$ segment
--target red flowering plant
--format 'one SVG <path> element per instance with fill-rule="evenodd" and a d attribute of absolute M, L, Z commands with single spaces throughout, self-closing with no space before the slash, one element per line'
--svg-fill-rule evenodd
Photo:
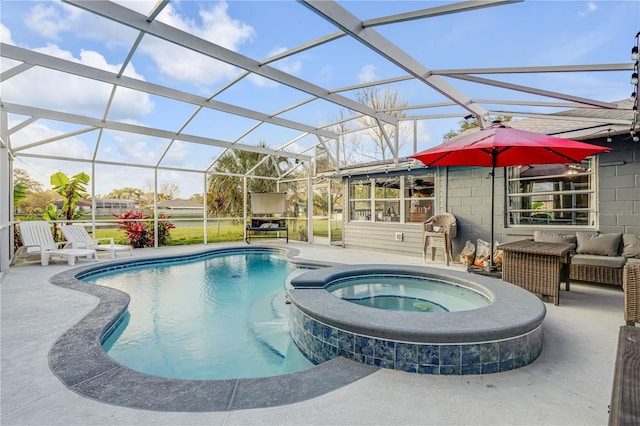
<path fill-rule="evenodd" d="M 175 225 L 164 219 L 171 219 L 171 216 L 167 216 L 160 214 L 158 220 L 158 245 L 166 245 L 170 237 L 170 230 L 175 228 Z M 153 237 L 154 231 L 154 221 L 149 222 L 151 233 Z"/>
<path fill-rule="evenodd" d="M 123 230 L 125 233 L 130 245 L 135 248 L 152 247 L 154 244 L 154 221 L 140 221 L 146 219 L 152 219 L 154 216 L 144 216 L 142 212 L 138 211 L 128 211 L 120 215 L 113 214 L 116 217 L 124 221 L 119 222 L 119 230 Z M 165 220 L 172 218 L 169 216 L 160 215 L 158 222 L 158 241 L 159 245 L 165 245 L 170 237 L 170 230 L 176 226 Z"/>

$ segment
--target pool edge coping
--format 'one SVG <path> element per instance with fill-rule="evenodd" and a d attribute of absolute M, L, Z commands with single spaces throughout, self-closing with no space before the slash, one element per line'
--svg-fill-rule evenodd
<path fill-rule="evenodd" d="M 239 247 L 206 249 L 179 255 L 159 256 L 155 255 L 137 259 L 118 259 L 105 263 L 76 267 L 54 275 L 48 280 L 54 285 L 98 297 L 98 305 L 78 322 L 59 337 L 50 349 L 48 356 L 49 367 L 54 374 L 67 388 L 80 395 L 103 403 L 138 409 L 173 412 L 213 412 L 272 407 L 304 401 L 338 389 L 376 372 L 380 369 L 340 357 L 299 372 L 277 376 L 249 379 L 199 380 L 173 379 L 150 375 L 132 370 L 115 361 L 104 352 L 101 345 L 102 336 L 121 316 L 127 309 L 129 298 L 127 294 L 118 290 L 84 282 L 76 277 L 95 270 L 172 259 L 185 259 L 219 253 L 243 251 L 269 251 L 283 253 L 289 262 L 307 267 L 322 266 L 334 266 L 339 264 L 298 258 L 300 251 L 296 249 L 265 246 Z"/>
<path fill-rule="evenodd" d="M 491 278 L 460 271 L 442 271 L 420 266 L 385 264 L 359 264 L 355 265 L 338 265 L 306 272 L 292 279 L 289 297 L 299 310 L 328 325 L 366 336 L 410 342 L 422 342 L 438 344 L 466 344 L 474 342 L 476 336 L 484 341 L 496 341 L 528 333 L 540 326 L 546 315 L 546 307 L 538 297 L 518 286 Z M 435 313 L 398 312 L 359 306 L 331 294 L 325 287 L 337 279 L 377 274 L 382 275 L 403 275 L 437 279 L 472 288 L 491 299 L 492 303 L 485 307 L 457 312 Z"/>

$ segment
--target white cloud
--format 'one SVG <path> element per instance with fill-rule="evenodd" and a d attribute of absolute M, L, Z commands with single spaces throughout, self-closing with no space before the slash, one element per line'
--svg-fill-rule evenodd
<path fill-rule="evenodd" d="M 358 82 L 361 83 L 368 83 L 376 80 L 377 76 L 375 71 L 376 67 L 374 65 L 368 64 L 370 65 L 365 65 L 361 70 L 357 77 Z"/>
<path fill-rule="evenodd" d="M 591 13 L 597 11 L 598 7 L 596 3 L 592 1 L 586 3 L 585 8 L 579 12 L 579 16 L 583 17 Z"/>
<path fill-rule="evenodd" d="M 45 2 L 36 4 L 30 9 L 31 13 L 25 21 L 25 25 L 34 32 L 55 42 L 60 41 L 63 37 L 63 33 L 69 33 L 75 36 L 80 36 L 84 39 L 96 40 L 104 42 L 108 45 L 119 44 L 130 44 L 135 38 L 137 32 L 131 29 L 124 28 L 120 25 L 74 6 L 59 2 Z"/>
<path fill-rule="evenodd" d="M 155 164 L 158 154 L 157 149 L 149 148 L 148 138 L 142 135 L 130 134 L 116 134 L 113 139 L 121 158 L 126 159 L 126 163 L 149 165 Z"/>
<path fill-rule="evenodd" d="M 300 60 L 294 59 L 290 57 L 286 57 L 279 60 L 269 64 L 269 65 L 282 71 L 294 75 L 299 74 L 302 68 L 302 64 Z M 268 53 L 268 57 L 270 58 L 283 53 L 290 49 L 283 47 L 277 47 Z"/>
<path fill-rule="evenodd" d="M 161 73 L 168 78 L 179 81 L 185 81 L 200 85 L 209 84 L 235 76 L 238 72 L 236 68 L 227 64 L 204 56 L 153 37 L 145 37 L 140 49 L 152 59 Z M 158 18 L 163 22 L 203 39 L 207 40 L 236 52 L 240 44 L 250 40 L 255 35 L 252 27 L 229 17 L 226 2 L 219 2 L 199 12 L 201 23 L 182 17 L 170 3 Z"/>
<path fill-rule="evenodd" d="M 3 82 L 3 97 L 5 101 L 91 116 L 101 117 L 104 113 L 112 88 L 109 84 L 97 82 L 77 76 L 61 73 L 38 67 L 35 67 L 21 74 Z M 111 111 L 110 119 L 121 119 L 125 117 L 131 120 L 140 118 L 152 111 L 155 106 L 148 95 L 144 93 L 131 91 L 121 91 L 114 104 Z M 95 51 L 81 50 L 78 57 L 54 44 L 49 44 L 45 47 L 39 48 L 33 50 L 49 55 L 116 73 L 122 65 L 109 64 L 101 54 Z M 127 75 L 137 78 L 142 78 L 136 72 L 132 64 L 127 67 Z"/>
<path fill-rule="evenodd" d="M 3 43 L 13 45 L 15 45 L 15 43 L 12 39 L 12 37 L 10 29 L 4 25 L 5 24 L 0 23 L 0 39 Z"/>
<path fill-rule="evenodd" d="M 61 145 L 63 145 L 65 152 L 69 153 L 68 157 L 73 158 L 90 158 L 92 153 L 89 146 L 75 137 L 71 137 L 51 142 L 31 148 L 25 150 L 24 152 L 35 153 L 42 155 L 60 155 Z M 56 137 L 66 133 L 60 130 L 52 128 L 41 122 L 36 122 L 11 135 L 12 148 L 16 148 L 36 142 Z M 19 124 L 17 121 L 11 120 L 9 127 Z"/>
<path fill-rule="evenodd" d="M 47 3 L 39 3 L 32 7 L 29 18 L 25 20 L 25 25 L 35 32 L 52 40 L 60 40 L 60 33 L 68 31 L 73 27 L 80 12 L 79 8 L 74 8 L 56 3 L 49 2 Z"/>

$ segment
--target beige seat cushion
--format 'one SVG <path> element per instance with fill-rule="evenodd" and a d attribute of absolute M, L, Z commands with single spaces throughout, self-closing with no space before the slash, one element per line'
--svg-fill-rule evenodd
<path fill-rule="evenodd" d="M 616 268 L 623 268 L 623 267 L 627 259 L 623 256 L 605 256 L 595 255 L 575 254 L 571 259 L 571 263 L 577 265 L 585 265 L 597 267 Z"/>
<path fill-rule="evenodd" d="M 544 231 L 536 230 L 533 235 L 534 241 L 538 242 L 559 243 L 567 243 L 577 245 L 577 239 L 575 235 L 567 234 L 556 233 Z"/>
<path fill-rule="evenodd" d="M 589 232 L 576 231 L 577 245 L 576 253 L 580 254 L 606 256 L 620 256 L 620 248 L 622 241 L 622 233 L 610 233 L 600 234 Z"/>
<path fill-rule="evenodd" d="M 622 239 L 623 237 L 623 250 L 622 255 L 628 258 L 635 258 L 640 259 L 640 235 L 630 234 L 623 234 Z"/>

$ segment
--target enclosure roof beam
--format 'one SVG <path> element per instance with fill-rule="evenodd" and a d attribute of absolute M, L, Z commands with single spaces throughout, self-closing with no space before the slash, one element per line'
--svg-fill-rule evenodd
<path fill-rule="evenodd" d="M 267 65 L 263 65 L 257 61 L 230 50 L 158 21 L 149 23 L 144 16 L 112 2 L 100 2 L 84 0 L 64 0 L 65 2 L 132 28 L 148 33 L 169 42 L 193 51 L 243 69 L 298 90 L 305 92 L 346 108 L 352 109 L 382 120 L 391 124 L 397 123 L 396 117 L 380 114 L 368 106 L 339 95 L 331 93 L 326 89 Z"/>
<path fill-rule="evenodd" d="M 467 1 L 419 10 L 372 19 L 363 21 L 362 26 L 365 28 L 420 19 L 474 10 L 507 4 L 522 2 L 523 0 L 493 0 L 479 1 L 476 0 L 472 1 Z"/>
<path fill-rule="evenodd" d="M 79 115 L 8 103 L 6 103 L 0 106 L 0 110 L 5 110 L 10 113 L 25 115 L 32 115 L 47 119 L 112 130 L 132 133 L 161 138 L 169 140 L 175 139 L 198 144 L 228 148 L 236 148 L 247 151 L 265 154 L 270 154 L 303 160 L 309 160 L 309 156 L 262 147 L 242 144 L 235 144 L 231 142 L 182 133 L 178 135 L 174 132 L 131 124 L 98 119 Z"/>
<path fill-rule="evenodd" d="M 468 75 L 453 75 L 450 77 L 482 84 L 513 90 L 548 97 L 570 101 L 602 108 L 613 109 L 617 108 L 617 105 L 609 102 L 603 102 L 585 98 L 540 89 L 498 81 L 474 76 Z"/>
<path fill-rule="evenodd" d="M 352 37 L 400 68 L 405 70 L 411 75 L 451 100 L 477 117 L 484 125 L 488 124 L 488 112 L 481 106 L 475 103 L 466 95 L 440 77 L 433 75 L 428 68 L 387 39 L 371 28 L 363 28 L 363 22 L 334 1 L 318 1 L 300 0 L 303 4 L 326 20 L 344 31 Z"/>
<path fill-rule="evenodd" d="M 522 112 L 504 111 L 491 111 L 491 115 L 510 115 L 519 117 L 536 118 L 547 120 L 572 121 L 590 123 L 598 123 L 602 124 L 605 123 L 626 125 L 630 125 L 632 120 L 630 119 L 619 119 L 606 117 L 576 116 L 560 114 L 539 114 Z"/>
<path fill-rule="evenodd" d="M 309 133 L 318 133 L 326 137 L 337 137 L 334 133 L 290 120 L 270 116 L 266 114 L 222 102 L 211 100 L 185 92 L 125 76 L 119 77 L 113 73 L 96 68 L 44 54 L 24 49 L 0 42 L 0 48 L 2 56 L 59 71 L 106 83 L 124 87 L 167 98 L 244 117 Z"/>

